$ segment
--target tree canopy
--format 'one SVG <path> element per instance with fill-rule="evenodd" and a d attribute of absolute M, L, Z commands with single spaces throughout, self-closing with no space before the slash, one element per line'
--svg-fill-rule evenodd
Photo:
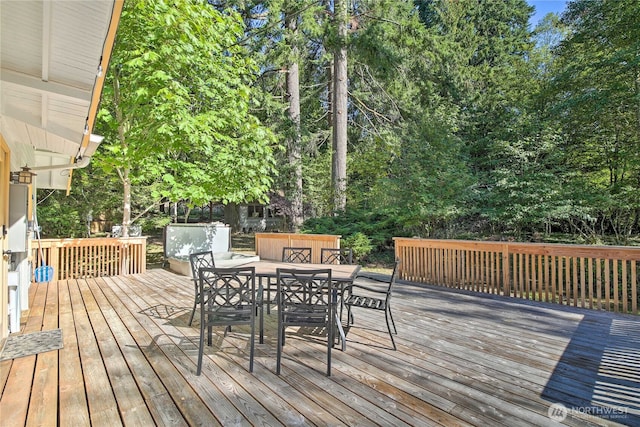
<path fill-rule="evenodd" d="M 572 0 L 563 16 L 548 15 L 535 29 L 528 24 L 534 9 L 524 0 L 481 2 L 473 0 L 374 0 L 347 2 L 346 34 L 338 34 L 332 0 L 253 0 L 179 1 L 168 3 L 159 0 L 127 2 L 103 98 L 100 130 L 107 137 L 97 163 L 105 176 L 117 171 L 121 180 L 129 178 L 135 200 L 183 199 L 195 206 L 209 201 L 238 202 L 263 199 L 271 191 L 274 206 L 308 230 L 352 235 L 362 233 L 381 246 L 393 235 L 535 239 L 566 232 L 585 242 L 600 242 L 606 237 L 625 244 L 640 230 L 640 4 L 634 0 Z M 346 50 L 347 105 L 345 212 L 335 217 L 334 153 L 335 51 L 342 46 Z"/>
<path fill-rule="evenodd" d="M 210 5 L 187 0 L 167 2 L 159 0 L 149 1 L 128 1 L 124 8 L 102 100 L 100 130 L 106 137 L 102 148 L 105 155 L 100 156 L 96 164 L 107 172 L 116 171 L 124 185 L 125 201 L 123 224 L 128 224 L 127 211 L 128 188 L 143 188 L 151 193 L 156 203 L 164 198 L 172 201 L 185 200 L 196 206 L 210 201 L 235 202 L 262 200 L 272 185 L 275 137 L 250 111 L 252 85 L 257 75 L 257 66 L 239 40 L 243 37 L 243 25 L 238 14 L 220 11 Z"/>

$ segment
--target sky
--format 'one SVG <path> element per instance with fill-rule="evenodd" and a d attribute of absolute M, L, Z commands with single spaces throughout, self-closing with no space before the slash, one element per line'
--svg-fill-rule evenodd
<path fill-rule="evenodd" d="M 538 21 L 542 19 L 546 14 L 552 12 L 560 14 L 564 11 L 567 1 L 568 0 L 527 0 L 528 4 L 535 7 L 535 11 L 530 20 L 531 26 L 531 30 L 537 25 Z"/>

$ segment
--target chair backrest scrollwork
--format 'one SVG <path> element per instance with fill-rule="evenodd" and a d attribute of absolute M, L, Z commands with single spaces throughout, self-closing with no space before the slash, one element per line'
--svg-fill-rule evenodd
<path fill-rule="evenodd" d="M 307 247 L 284 247 L 282 255 L 282 261 L 292 263 L 311 263 L 311 259 L 312 249 Z"/>

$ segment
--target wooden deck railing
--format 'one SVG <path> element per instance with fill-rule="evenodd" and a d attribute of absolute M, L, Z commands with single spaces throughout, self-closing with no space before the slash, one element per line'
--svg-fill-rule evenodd
<path fill-rule="evenodd" d="M 111 276 L 142 273 L 146 272 L 146 238 L 141 236 L 136 238 L 94 238 L 72 239 L 42 239 L 40 242 L 45 265 L 53 267 L 54 271 L 54 280 L 59 280 L 105 276 Z M 34 269 L 42 265 L 38 241 L 34 240 L 32 245 L 33 265 Z"/>
<path fill-rule="evenodd" d="M 261 259 L 272 260 L 282 260 L 282 247 L 308 247 L 312 248 L 312 263 L 320 263 L 321 248 L 340 248 L 340 235 L 333 235 L 303 234 L 284 233 L 255 233 L 255 243 L 256 253 Z"/>
<path fill-rule="evenodd" d="M 640 275 L 640 248 L 547 244 L 537 244 L 394 238 L 396 256 L 401 259 L 400 274 L 401 279 L 448 287 L 602 310 L 640 314 L 638 310 L 638 279 Z"/>

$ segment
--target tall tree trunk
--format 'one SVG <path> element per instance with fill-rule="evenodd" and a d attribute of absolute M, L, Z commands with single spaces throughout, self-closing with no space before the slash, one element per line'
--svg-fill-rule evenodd
<path fill-rule="evenodd" d="M 242 231 L 241 229 L 239 211 L 239 206 L 235 203 L 230 203 L 224 206 L 224 217 L 225 223 L 231 227 L 232 232 L 238 232 Z"/>
<path fill-rule="evenodd" d="M 127 166 L 118 170 L 118 173 L 123 185 L 123 213 L 121 237 L 129 237 L 129 229 L 131 222 L 131 189 L 130 168 Z M 116 68 L 113 82 L 114 94 L 113 100 L 116 114 L 116 118 L 118 125 L 118 137 L 124 150 L 127 146 L 127 142 L 125 132 L 124 117 L 120 105 L 120 87 L 119 74 Z"/>
<path fill-rule="evenodd" d="M 637 101 L 636 110 L 637 127 L 636 131 L 640 134 L 640 72 L 638 72 L 636 76 L 635 85 L 635 92 Z"/>
<path fill-rule="evenodd" d="M 288 116 L 291 121 L 293 129 L 288 140 L 288 157 L 291 168 L 291 194 L 292 210 L 291 219 L 294 230 L 298 231 L 304 220 L 303 213 L 303 186 L 302 171 L 300 109 L 299 75 L 298 52 L 295 39 L 297 34 L 297 14 L 290 13 L 288 12 L 285 17 L 285 23 L 288 35 L 292 61 L 289 65 L 286 80 L 288 103 L 289 103 Z"/>
<path fill-rule="evenodd" d="M 185 211 L 184 222 L 185 224 L 188 223 L 188 219 L 190 215 L 190 213 L 192 209 L 188 206 L 187 206 Z"/>
<path fill-rule="evenodd" d="M 327 68 L 327 104 L 328 102 L 327 109 L 327 121 L 328 127 L 332 129 L 333 125 L 333 77 L 334 61 L 332 57 Z"/>
<path fill-rule="evenodd" d="M 334 0 L 334 17 L 338 34 L 338 42 L 335 49 L 334 56 L 333 89 L 333 136 L 332 181 L 334 193 L 334 208 L 336 212 L 345 210 L 346 204 L 346 193 L 347 177 L 346 173 L 347 153 L 347 52 L 346 44 L 347 30 L 347 9 L 346 0 Z"/>
<path fill-rule="evenodd" d="M 122 172 L 123 192 L 123 208 L 122 231 L 122 237 L 129 237 L 129 230 L 131 223 L 131 181 L 129 177 L 129 168 L 125 168 Z"/>

